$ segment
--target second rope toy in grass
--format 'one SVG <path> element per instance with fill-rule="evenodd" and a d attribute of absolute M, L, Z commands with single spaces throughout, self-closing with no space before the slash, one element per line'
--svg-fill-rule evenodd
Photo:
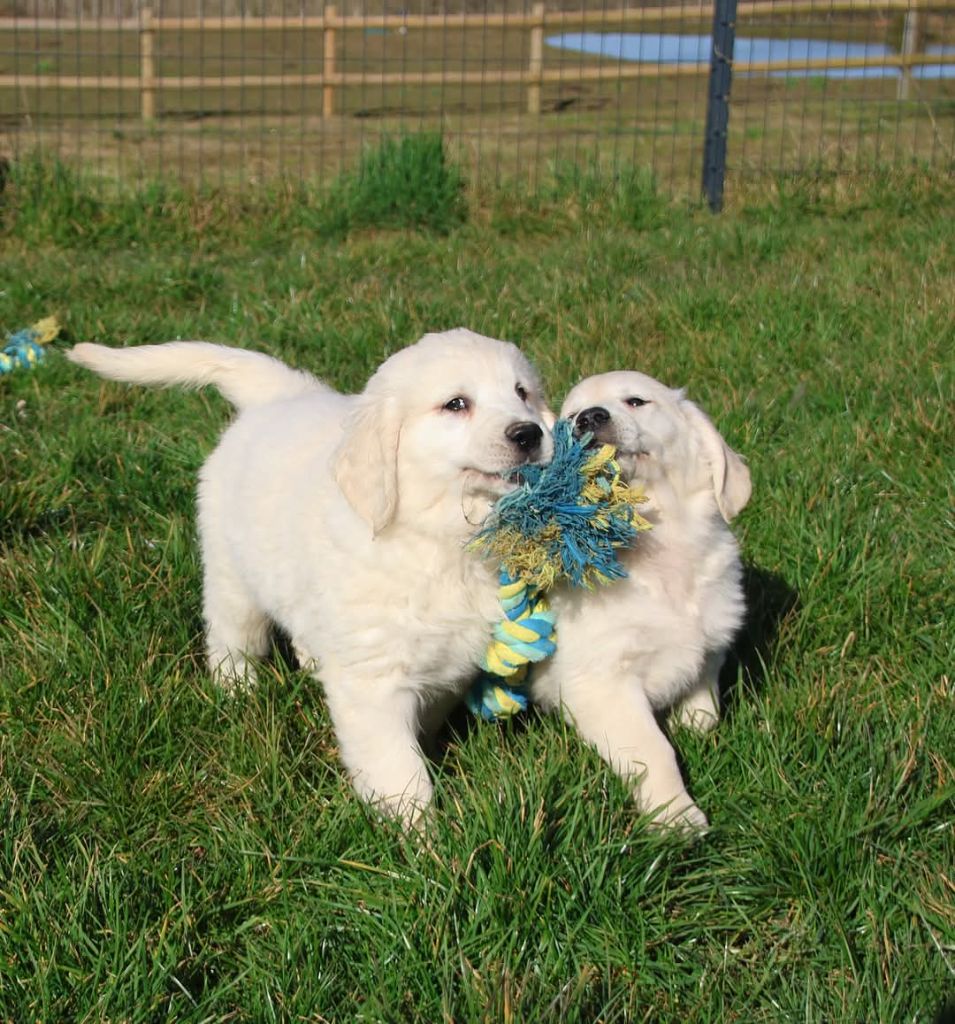
<path fill-rule="evenodd" d="M 9 373 L 18 368 L 31 368 L 46 357 L 43 346 L 57 337 L 60 327 L 56 317 L 52 316 L 39 321 L 30 327 L 24 328 L 9 336 L 0 352 L 0 375 Z"/>

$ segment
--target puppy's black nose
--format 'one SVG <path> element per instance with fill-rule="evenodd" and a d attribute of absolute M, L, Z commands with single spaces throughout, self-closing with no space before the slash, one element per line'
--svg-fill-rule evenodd
<path fill-rule="evenodd" d="M 590 407 L 580 412 L 575 419 L 575 432 L 578 436 L 584 433 L 596 433 L 599 428 L 606 425 L 610 420 L 610 413 L 604 407 Z"/>
<path fill-rule="evenodd" d="M 530 455 L 539 449 L 543 435 L 542 427 L 532 422 L 517 422 L 510 425 L 505 431 L 506 438 L 518 447 L 521 451 Z"/>

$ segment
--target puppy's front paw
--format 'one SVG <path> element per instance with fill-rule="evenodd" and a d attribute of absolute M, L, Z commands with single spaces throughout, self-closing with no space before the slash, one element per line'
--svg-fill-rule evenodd
<path fill-rule="evenodd" d="M 241 656 L 229 656 L 214 660 L 210 655 L 209 660 L 209 669 L 214 683 L 222 692 L 231 697 L 236 697 L 249 693 L 255 688 L 257 680 L 254 666 Z"/>
<path fill-rule="evenodd" d="M 709 824 L 705 815 L 685 792 L 666 803 L 657 807 L 649 823 L 655 828 L 675 831 L 691 835 L 701 835 L 708 830 Z"/>
<path fill-rule="evenodd" d="M 719 713 L 711 703 L 704 705 L 694 703 L 690 701 L 685 701 L 676 708 L 674 715 L 676 721 L 679 726 L 698 733 L 708 732 L 715 728 L 719 721 Z"/>
<path fill-rule="evenodd" d="M 674 709 L 673 716 L 678 725 L 699 733 L 709 732 L 719 723 L 719 697 L 715 689 L 708 687 L 702 687 L 687 695 Z"/>
<path fill-rule="evenodd" d="M 381 815 L 396 820 L 407 833 L 423 833 L 430 809 L 431 783 L 421 783 L 415 793 L 405 793 L 399 796 L 383 797 L 373 793 L 360 793 Z"/>

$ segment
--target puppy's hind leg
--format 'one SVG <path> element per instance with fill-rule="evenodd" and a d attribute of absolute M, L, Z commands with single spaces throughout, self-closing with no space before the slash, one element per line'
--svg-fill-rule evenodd
<path fill-rule="evenodd" d="M 707 732 L 718 724 L 720 713 L 719 675 L 725 656 L 725 650 L 709 651 L 706 657 L 698 679 L 686 695 L 680 700 L 675 709 L 674 716 L 678 724 L 697 732 Z"/>
<path fill-rule="evenodd" d="M 245 586 L 232 569 L 219 559 L 210 558 L 207 550 L 205 556 L 203 607 L 206 626 L 206 652 L 210 671 L 219 685 L 229 692 L 253 685 L 255 680 L 255 671 L 252 659 L 264 658 L 269 651 L 270 621 L 250 597 Z"/>

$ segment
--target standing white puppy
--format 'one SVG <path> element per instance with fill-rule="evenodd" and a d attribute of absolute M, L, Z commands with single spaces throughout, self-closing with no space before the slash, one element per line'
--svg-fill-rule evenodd
<path fill-rule="evenodd" d="M 200 471 L 198 519 L 204 572 L 204 612 L 210 668 L 229 687 L 251 680 L 253 660 L 267 655 L 271 623 L 282 627 L 322 681 L 344 762 L 360 795 L 411 822 L 430 799 L 432 787 L 420 745 L 467 689 L 499 613 L 496 570 L 465 551 L 465 545 L 508 485 L 500 474 L 521 463 L 549 460 L 553 449 L 537 374 L 515 346 L 461 329 L 429 335 L 385 361 L 359 396 L 340 395 L 320 381 L 261 354 L 196 341 L 116 349 L 90 344 L 76 345 L 69 358 L 108 378 L 145 384 L 215 385 L 240 412 Z"/>
<path fill-rule="evenodd" d="M 643 490 L 649 500 L 639 511 L 653 525 L 621 556 L 629 578 L 590 593 L 561 587 L 551 597 L 560 636 L 556 655 L 534 670 L 533 697 L 547 708 L 561 707 L 576 728 L 633 788 L 639 806 L 661 824 L 704 828 L 708 821 L 686 791 L 674 751 L 655 715 L 675 705 L 680 723 L 707 730 L 719 717 L 718 674 L 727 650 L 745 615 L 738 544 L 726 524 L 743 509 L 751 494 L 750 473 L 740 457 L 730 449 L 706 415 L 680 392 L 637 372 L 613 372 L 586 379 L 570 390 L 560 416 L 574 421 L 576 433 L 592 433 L 596 441 L 615 445 L 623 480 Z"/>

